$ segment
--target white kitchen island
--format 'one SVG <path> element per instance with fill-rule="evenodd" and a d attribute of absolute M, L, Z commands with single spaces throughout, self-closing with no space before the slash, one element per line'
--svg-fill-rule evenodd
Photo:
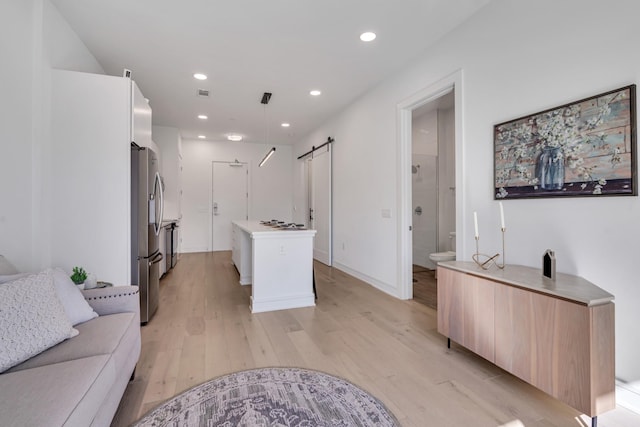
<path fill-rule="evenodd" d="M 317 230 L 279 229 L 264 225 L 257 221 L 238 220 L 233 222 L 232 259 L 238 270 L 240 277 L 240 284 L 245 285 L 252 284 L 250 307 L 252 313 L 311 306 L 315 306 L 315 296 L 313 290 L 313 240 Z"/>

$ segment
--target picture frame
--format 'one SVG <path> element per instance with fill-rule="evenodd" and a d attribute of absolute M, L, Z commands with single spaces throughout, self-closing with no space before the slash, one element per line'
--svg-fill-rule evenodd
<path fill-rule="evenodd" d="M 637 196 L 636 135 L 636 84 L 627 86 L 557 107 L 494 125 L 494 200 L 529 198 L 623 196 Z"/>

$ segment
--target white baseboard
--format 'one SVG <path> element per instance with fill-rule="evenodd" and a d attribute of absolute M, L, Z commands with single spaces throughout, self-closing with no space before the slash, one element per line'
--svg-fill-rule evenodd
<path fill-rule="evenodd" d="M 640 415 L 640 383 L 626 383 L 616 380 L 616 403 L 624 408 L 636 413 Z"/>
<path fill-rule="evenodd" d="M 184 247 L 181 249 L 181 253 L 194 253 L 205 252 L 209 252 L 209 248 L 205 246 L 193 246 L 191 247 Z"/>
<path fill-rule="evenodd" d="M 397 298 L 401 298 L 398 295 L 398 289 L 376 279 L 364 274 L 354 270 L 334 260 L 333 267 L 359 279 L 388 294 Z"/>

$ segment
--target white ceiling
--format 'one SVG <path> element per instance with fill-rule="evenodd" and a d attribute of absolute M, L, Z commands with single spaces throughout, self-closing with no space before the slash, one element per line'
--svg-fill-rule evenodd
<path fill-rule="evenodd" d="M 149 0 L 51 0 L 109 75 L 122 75 L 124 68 L 132 70 L 134 78 L 151 104 L 154 124 L 180 128 L 183 138 L 191 139 L 202 133 L 210 140 L 223 140 L 228 133 L 242 134 L 245 142 L 267 142 L 277 144 L 293 144 L 383 79 L 414 60 L 435 41 L 460 24 L 491 0 Z M 378 37 L 371 43 L 360 42 L 359 35 L 365 31 L 374 31 Z M 266 108 L 260 102 L 263 92 L 274 93 Z M 210 77 L 204 82 L 196 81 L 191 75 L 200 71 Z M 195 96 L 198 88 L 209 89 L 209 99 Z M 310 89 L 321 89 L 322 95 L 316 98 L 309 95 Z M 199 113 L 210 117 L 205 121 L 197 119 Z M 281 122 L 291 123 L 288 129 L 280 127 Z"/>

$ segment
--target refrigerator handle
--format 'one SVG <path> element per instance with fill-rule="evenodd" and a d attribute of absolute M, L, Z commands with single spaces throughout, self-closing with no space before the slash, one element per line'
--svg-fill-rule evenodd
<path fill-rule="evenodd" d="M 164 259 L 164 257 L 162 253 L 158 252 L 152 259 L 148 261 L 148 265 L 151 266 L 154 264 L 158 263 Z"/>
<path fill-rule="evenodd" d="M 159 236 L 161 225 L 163 219 L 164 203 L 164 196 L 163 194 L 164 190 L 162 186 L 162 181 L 159 172 L 156 172 L 155 179 L 158 186 L 160 199 L 160 213 L 159 218 L 156 218 L 156 223 L 155 232 L 156 236 Z"/>

